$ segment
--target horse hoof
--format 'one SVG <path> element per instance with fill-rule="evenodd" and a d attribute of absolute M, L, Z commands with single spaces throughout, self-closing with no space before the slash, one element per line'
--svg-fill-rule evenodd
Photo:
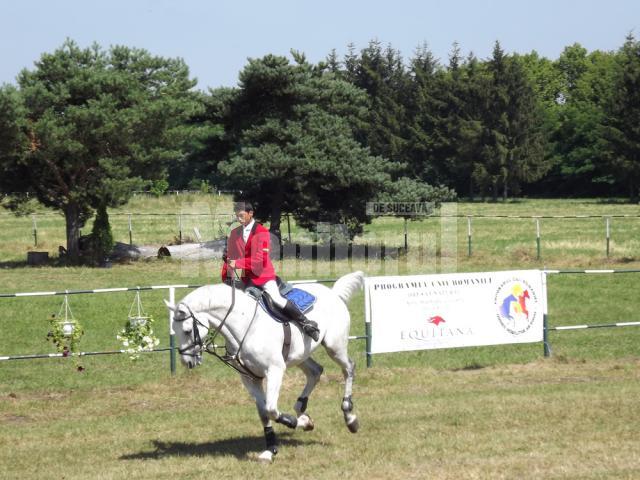
<path fill-rule="evenodd" d="M 305 414 L 302 414 L 297 420 L 297 426 L 299 427 L 304 431 L 312 431 L 315 427 L 314 423 L 309 415 Z"/>
<path fill-rule="evenodd" d="M 357 433 L 359 429 L 359 422 L 357 418 L 352 421 L 352 422 L 347 424 L 347 427 L 351 433 Z"/>
<path fill-rule="evenodd" d="M 273 453 L 269 450 L 264 450 L 258 457 L 258 462 L 266 464 L 269 464 L 273 462 Z"/>

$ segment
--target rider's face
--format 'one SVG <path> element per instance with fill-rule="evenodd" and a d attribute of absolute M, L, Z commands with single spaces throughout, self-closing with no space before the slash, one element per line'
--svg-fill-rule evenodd
<path fill-rule="evenodd" d="M 236 212 L 237 220 L 244 226 L 248 225 L 251 221 L 253 217 L 253 211 L 248 212 L 244 210 L 240 210 Z"/>

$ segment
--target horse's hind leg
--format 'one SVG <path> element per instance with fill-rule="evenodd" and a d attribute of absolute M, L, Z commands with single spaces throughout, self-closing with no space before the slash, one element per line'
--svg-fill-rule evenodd
<path fill-rule="evenodd" d="M 345 388 L 344 395 L 341 407 L 344 415 L 345 422 L 348 428 L 352 433 L 356 433 L 359 428 L 359 423 L 357 417 L 353 411 L 352 391 L 355 374 L 355 363 L 348 356 L 346 343 L 341 343 L 337 346 L 325 345 L 327 352 L 332 359 L 341 367 L 345 381 Z"/>
<path fill-rule="evenodd" d="M 260 419 L 263 425 L 266 445 L 266 449 L 259 455 L 258 460 L 265 462 L 271 462 L 273 458 L 278 452 L 276 435 L 271 423 L 266 407 L 266 399 L 261 380 L 254 380 L 245 376 L 241 376 L 244 386 L 254 398 Z"/>
<path fill-rule="evenodd" d="M 323 372 L 323 367 L 311 358 L 308 358 L 298 366 L 304 372 L 307 381 L 301 394 L 294 406 L 294 409 L 298 417 L 298 426 L 307 431 L 313 430 L 314 426 L 313 422 L 308 414 L 305 413 L 307 408 L 309 396 L 317 384 Z"/>

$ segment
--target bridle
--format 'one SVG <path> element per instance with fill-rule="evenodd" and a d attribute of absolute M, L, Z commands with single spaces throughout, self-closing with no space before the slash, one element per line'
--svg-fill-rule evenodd
<path fill-rule="evenodd" d="M 188 305 L 184 304 L 184 305 L 189 311 L 189 315 L 183 318 L 179 319 L 174 318 L 174 322 L 181 323 L 191 318 L 193 319 L 193 325 L 192 334 L 193 338 L 191 344 L 184 348 L 178 348 L 178 354 L 194 357 L 200 357 L 202 351 L 206 349 L 206 347 L 200 336 L 198 325 L 208 329 L 207 325 L 206 325 L 198 319 Z"/>
<path fill-rule="evenodd" d="M 189 315 L 179 319 L 174 318 L 174 322 L 181 323 L 191 318 L 193 319 L 192 340 L 191 344 L 184 348 L 179 348 L 178 352 L 182 355 L 200 358 L 203 351 L 204 351 L 214 356 L 228 366 L 232 368 L 242 375 L 246 376 L 254 380 L 260 380 L 263 378 L 253 373 L 244 363 L 240 358 L 240 354 L 243 344 L 256 316 L 258 304 L 257 299 L 254 312 L 249 326 L 242 339 L 238 344 L 239 346 L 237 352 L 233 355 L 229 354 L 225 346 L 218 346 L 214 341 L 224 327 L 229 316 L 233 310 L 235 305 L 235 287 L 232 283 L 232 302 L 223 319 L 212 334 L 207 334 L 206 339 L 203 341 L 199 332 L 198 325 L 207 329 L 211 328 L 197 318 L 193 311 L 187 304 L 182 303 L 189 310 Z M 221 356 L 216 350 L 224 347 L 225 353 Z"/>

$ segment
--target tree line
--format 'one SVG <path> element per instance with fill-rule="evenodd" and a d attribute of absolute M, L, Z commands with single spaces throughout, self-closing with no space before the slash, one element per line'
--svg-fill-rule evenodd
<path fill-rule="evenodd" d="M 255 203 L 259 219 L 270 221 L 271 230 L 279 234 L 281 213 L 291 213 L 301 225 L 310 228 L 317 221 L 345 224 L 352 237 L 369 221 L 364 204 L 370 201 L 446 201 L 458 197 L 502 199 L 520 195 L 555 196 L 624 196 L 636 201 L 640 182 L 640 43 L 630 34 L 616 52 L 588 51 L 579 44 L 567 46 L 556 61 L 530 54 L 507 54 L 497 41 L 490 58 L 480 59 L 454 45 L 445 65 L 436 58 L 425 44 L 406 61 L 398 50 L 374 40 L 359 52 L 352 45 L 341 59 L 334 50 L 318 64 L 310 63 L 302 53 L 292 50 L 291 59 L 274 55 L 249 60 L 240 73 L 237 87 L 197 91 L 185 61 L 154 56 L 144 50 L 120 46 L 104 50 L 98 45 L 83 49 L 70 39 L 52 53 L 43 54 L 32 70 L 22 70 L 15 85 L 0 86 L 0 191 L 8 195 L 2 205 L 19 210 L 29 196 L 64 213 L 67 227 L 67 246 L 71 255 L 76 255 L 79 230 L 96 210 L 104 217 L 107 208 L 124 204 L 135 189 L 197 187 L 203 183 L 237 191 Z"/>

